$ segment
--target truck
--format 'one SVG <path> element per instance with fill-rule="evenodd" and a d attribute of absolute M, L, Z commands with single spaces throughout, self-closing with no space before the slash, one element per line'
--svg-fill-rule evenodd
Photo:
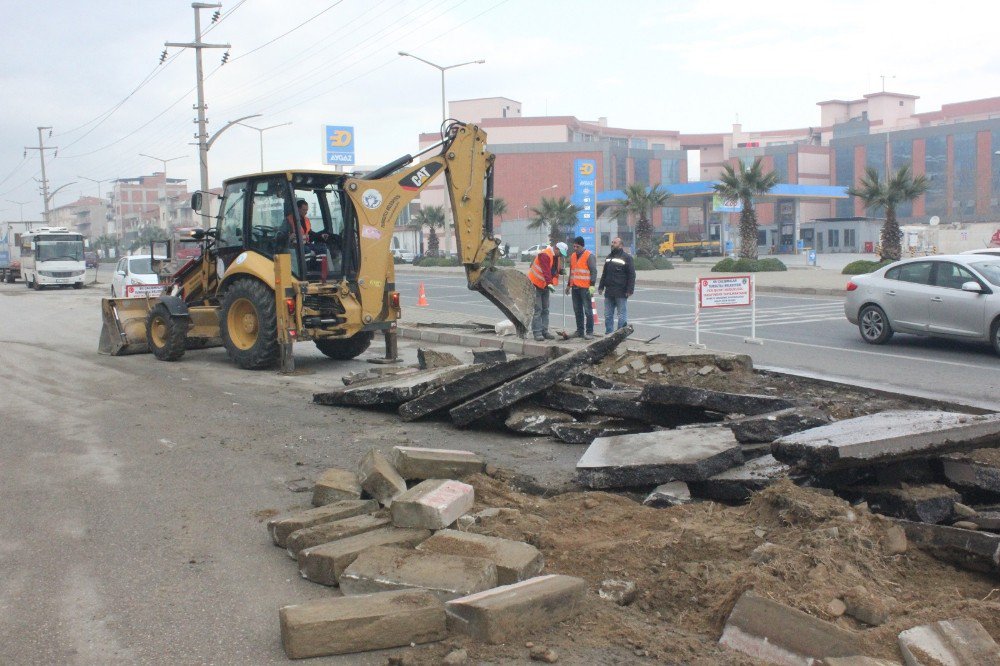
<path fill-rule="evenodd" d="M 676 232 L 666 232 L 662 237 L 658 248 L 659 254 L 667 257 L 680 256 L 722 256 L 722 251 L 721 241 L 715 240 L 678 241 Z"/>
<path fill-rule="evenodd" d="M 64 227 L 41 227 L 21 234 L 18 245 L 21 273 L 28 288 L 40 290 L 48 286 L 71 286 L 77 290 L 84 287 L 86 268 L 84 254 L 84 239 L 82 234 L 70 231 Z"/>
<path fill-rule="evenodd" d="M 14 283 L 16 279 L 20 277 L 20 266 L 18 242 L 20 235 L 15 233 L 9 224 L 2 229 L 2 236 L 0 236 L 0 281 L 8 283 Z"/>
<path fill-rule="evenodd" d="M 325 355 L 334 359 L 352 359 L 366 350 L 377 332 L 385 337 L 385 362 L 396 360 L 397 321 L 402 317 L 401 296 L 396 287 L 390 243 L 399 213 L 434 180 L 444 174 L 454 216 L 459 259 L 464 266 L 469 289 L 480 292 L 509 318 L 523 337 L 531 323 L 534 288 L 522 272 L 497 266 L 500 245 L 493 233 L 493 154 L 486 150 L 486 133 L 476 125 L 453 121 L 442 130 L 442 140 L 416 156 L 438 152 L 419 162 L 408 154 L 361 177 L 350 173 L 290 170 L 250 174 L 225 180 L 219 207 L 207 206 L 209 193 L 195 192 L 191 199 L 194 211 L 219 210 L 213 229 L 196 229 L 191 235 L 201 243 L 201 252 L 165 279 L 168 286 L 160 297 L 102 299 L 103 325 L 98 352 L 113 355 L 152 352 L 159 360 L 178 361 L 187 350 L 221 345 L 240 368 L 261 369 L 279 365 L 282 372 L 294 371 L 293 344 L 311 341 Z"/>

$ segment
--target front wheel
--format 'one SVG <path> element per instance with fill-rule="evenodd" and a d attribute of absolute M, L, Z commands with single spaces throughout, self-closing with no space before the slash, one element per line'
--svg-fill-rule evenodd
<path fill-rule="evenodd" d="M 875 305 L 867 305 L 861 309 L 859 316 L 859 331 L 862 338 L 866 343 L 877 345 L 883 344 L 889 340 L 892 336 L 893 332 L 885 312 L 879 307 Z"/>
<path fill-rule="evenodd" d="M 164 361 L 177 361 L 185 354 L 185 340 L 189 325 L 189 319 L 185 317 L 173 317 L 164 303 L 158 303 L 151 309 L 146 321 L 146 329 L 148 345 L 151 351 L 157 359 Z"/>
<path fill-rule="evenodd" d="M 73 288 L 76 289 L 81 289 L 85 286 L 83 282 L 78 282 L 73 284 Z"/>
<path fill-rule="evenodd" d="M 223 342 L 231 359 L 243 369 L 262 369 L 274 366 L 279 359 L 279 346 L 277 338 L 277 319 L 274 293 L 264 284 L 254 279 L 246 278 L 237 281 L 227 288 L 223 298 L 220 326 Z"/>
<path fill-rule="evenodd" d="M 995 354 L 1000 355 L 1000 318 L 998 318 L 992 323 L 990 338 Z"/>
<path fill-rule="evenodd" d="M 374 331 L 362 331 L 349 338 L 333 338 L 319 339 L 315 341 L 316 346 L 323 354 L 332 359 L 339 360 L 349 360 L 356 357 L 368 349 L 374 337 Z"/>
<path fill-rule="evenodd" d="M 36 291 L 40 291 L 42 290 L 42 286 L 38 281 L 36 276 L 34 281 L 31 284 L 31 288 Z"/>

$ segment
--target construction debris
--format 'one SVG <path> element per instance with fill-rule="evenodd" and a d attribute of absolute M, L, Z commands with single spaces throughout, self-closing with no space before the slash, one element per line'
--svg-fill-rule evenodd
<path fill-rule="evenodd" d="M 793 401 L 782 398 L 760 395 L 728 393 L 671 384 L 649 384 L 644 388 L 640 399 L 644 402 L 676 408 L 697 408 L 727 414 L 755 415 L 782 410 L 796 406 Z"/>
<path fill-rule="evenodd" d="M 300 573 L 303 577 L 313 582 L 330 586 L 338 585 L 341 574 L 356 558 L 362 552 L 376 546 L 413 547 L 432 536 L 432 531 L 423 529 L 413 529 L 389 527 L 359 534 L 305 549 L 300 551 L 297 559 Z"/>
<path fill-rule="evenodd" d="M 899 645 L 907 665 L 950 666 L 978 665 L 987 666 L 997 666 L 1000 662 L 1000 647 L 978 621 L 968 618 L 950 619 L 912 628 L 899 634 Z"/>
<path fill-rule="evenodd" d="M 373 449 L 365 455 L 359 466 L 360 483 L 365 492 L 384 506 L 389 506 L 392 502 L 393 498 L 405 492 L 407 488 L 405 481 L 385 456 L 379 450 Z"/>
<path fill-rule="evenodd" d="M 1000 574 L 1000 535 L 947 526 L 900 520 L 899 525 L 903 527 L 910 542 L 940 559 L 951 562 L 970 570 Z"/>
<path fill-rule="evenodd" d="M 942 457 L 943 469 L 945 476 L 949 481 L 962 488 L 974 489 L 1000 495 L 1000 448 L 985 448 L 962 453 L 958 453 Z"/>
<path fill-rule="evenodd" d="M 313 488 L 312 504 L 317 507 L 343 500 L 355 500 L 361 497 L 362 489 L 355 472 L 348 470 L 336 468 L 332 468 L 323 472 L 317 479 Z"/>
<path fill-rule="evenodd" d="M 488 559 L 444 554 L 384 546 L 376 546 L 363 551 L 344 571 L 339 578 L 340 589 L 348 596 L 360 595 L 387 590 L 417 588 L 429 591 L 443 602 L 497 587 L 497 567 Z"/>
<path fill-rule="evenodd" d="M 691 494 L 688 484 L 682 481 L 673 481 L 656 487 L 643 501 L 643 505 L 659 508 L 679 505 L 691 502 Z"/>
<path fill-rule="evenodd" d="M 505 422 L 506 427 L 515 433 L 531 435 L 548 435 L 552 433 L 552 426 L 558 424 L 575 423 L 576 419 L 572 416 L 563 412 L 535 406 L 514 407 Z"/>
<path fill-rule="evenodd" d="M 552 434 L 562 441 L 572 444 L 591 444 L 596 438 L 650 431 L 650 426 L 634 422 L 630 422 L 624 419 L 602 419 L 591 422 L 585 422 L 554 424 L 551 427 Z"/>
<path fill-rule="evenodd" d="M 446 554 L 473 556 L 488 559 L 496 565 L 498 584 L 505 585 L 519 582 L 538 575 L 541 571 L 544 564 L 544 559 L 538 548 L 522 542 L 448 529 L 437 532 L 431 537 L 418 545 L 417 550 Z"/>
<path fill-rule="evenodd" d="M 771 454 L 748 461 L 741 465 L 712 476 L 704 481 L 690 483 L 697 497 L 734 502 L 747 501 L 753 493 L 759 491 L 780 480 L 790 477 L 790 467 L 777 461 Z"/>
<path fill-rule="evenodd" d="M 483 458 L 468 451 L 395 446 L 392 450 L 391 455 L 392 465 L 401 477 L 406 480 L 455 479 L 482 472 L 485 465 Z"/>
<path fill-rule="evenodd" d="M 392 522 L 387 516 L 365 515 L 360 515 L 332 522 L 325 523 L 295 531 L 289 535 L 286 542 L 286 549 L 289 556 L 293 559 L 297 559 L 299 554 L 303 550 L 317 545 L 334 541 L 358 534 L 391 526 Z"/>
<path fill-rule="evenodd" d="M 928 523 L 942 523 L 954 515 L 954 504 L 961 500 L 961 495 L 947 486 L 940 484 L 910 485 L 905 484 L 901 487 L 853 486 L 842 490 L 843 495 L 858 500 L 865 500 L 871 509 L 881 514 Z"/>
<path fill-rule="evenodd" d="M 423 348 L 418 348 L 417 352 L 418 364 L 418 368 L 422 370 L 451 367 L 463 364 L 458 358 L 451 353 L 431 350 Z"/>
<path fill-rule="evenodd" d="M 443 479 L 431 479 L 423 481 L 403 494 L 396 497 L 391 506 L 392 523 L 397 527 L 439 530 L 449 526 L 459 517 L 471 509 L 474 501 L 474 492 L 472 486 L 458 481 Z"/>
<path fill-rule="evenodd" d="M 378 509 L 378 504 L 371 500 L 344 500 L 317 508 L 280 516 L 270 519 L 267 523 L 267 528 L 274 545 L 285 548 L 288 536 L 297 531 L 325 523 L 337 521 L 359 515 L 373 513 Z"/>
<path fill-rule="evenodd" d="M 337 406 L 397 406 L 416 397 L 425 391 L 463 376 L 473 366 L 457 366 L 440 368 L 407 374 L 390 376 L 386 378 L 355 384 L 331 391 L 314 394 L 313 401 L 318 404 Z"/>

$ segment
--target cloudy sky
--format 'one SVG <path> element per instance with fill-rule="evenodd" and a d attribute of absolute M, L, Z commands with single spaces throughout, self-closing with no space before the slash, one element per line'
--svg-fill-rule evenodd
<path fill-rule="evenodd" d="M 820 0 L 777 1 L 625 0 L 621 2 L 528 0 L 228 0 L 221 9 L 223 18 L 204 35 L 205 42 L 232 44 L 229 64 L 219 66 L 224 49 L 205 50 L 206 96 L 210 134 L 241 115 L 262 114 L 249 122 L 258 127 L 293 123 L 264 133 L 265 168 L 321 166 L 322 125 L 339 124 L 355 126 L 358 165 L 376 165 L 416 150 L 418 132 L 437 130 L 440 113 L 440 75 L 434 68 L 396 53 L 404 49 L 443 66 L 483 58 L 487 63 L 450 70 L 447 75 L 448 99 L 505 96 L 522 102 L 525 116 L 572 115 L 584 120 L 606 116 L 612 126 L 689 132 L 726 131 L 737 118 L 747 130 L 818 125 L 818 100 L 852 98 L 883 88 L 918 95 L 917 111 L 930 111 L 945 103 L 1000 95 L 1000 49 L 993 2 L 974 0 L 960 2 Z M 194 52 L 171 47 L 164 65 L 157 65 L 164 43 L 193 41 L 193 11 L 188 0 L 50 0 L 46 3 L 2 0 L 5 45 L 0 55 L 0 219 L 17 219 L 22 201 L 25 219 L 41 217 L 39 152 L 23 150 L 38 143 L 37 125 L 53 127 L 46 144 L 60 148 L 47 170 L 51 189 L 76 181 L 55 195 L 53 206 L 98 193 L 94 180 L 141 176 L 163 167 L 140 152 L 168 160 L 168 176 L 188 178 L 192 191 L 199 183 L 195 138 Z M 210 152 L 210 183 L 259 168 L 259 134 L 236 126 L 222 134 Z M 211 10 L 203 10 L 203 29 L 210 27 Z"/>

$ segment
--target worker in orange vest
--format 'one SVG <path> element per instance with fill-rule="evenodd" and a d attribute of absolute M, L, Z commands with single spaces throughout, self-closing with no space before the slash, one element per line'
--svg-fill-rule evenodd
<path fill-rule="evenodd" d="M 536 341 L 550 340 L 556 337 L 548 331 L 550 294 L 558 284 L 559 266 L 560 257 L 567 257 L 568 247 L 563 241 L 551 245 L 538 252 L 529 269 L 528 278 L 535 288 L 532 328 L 533 336 Z"/>
<path fill-rule="evenodd" d="M 573 250 L 569 257 L 569 263 L 570 271 L 565 293 L 572 293 L 572 301 L 576 324 L 576 331 L 571 337 L 581 337 L 587 340 L 593 339 L 593 317 L 591 313 L 592 296 L 595 290 L 597 273 L 596 268 L 596 256 L 586 248 L 583 236 L 578 236 L 574 239 Z"/>

